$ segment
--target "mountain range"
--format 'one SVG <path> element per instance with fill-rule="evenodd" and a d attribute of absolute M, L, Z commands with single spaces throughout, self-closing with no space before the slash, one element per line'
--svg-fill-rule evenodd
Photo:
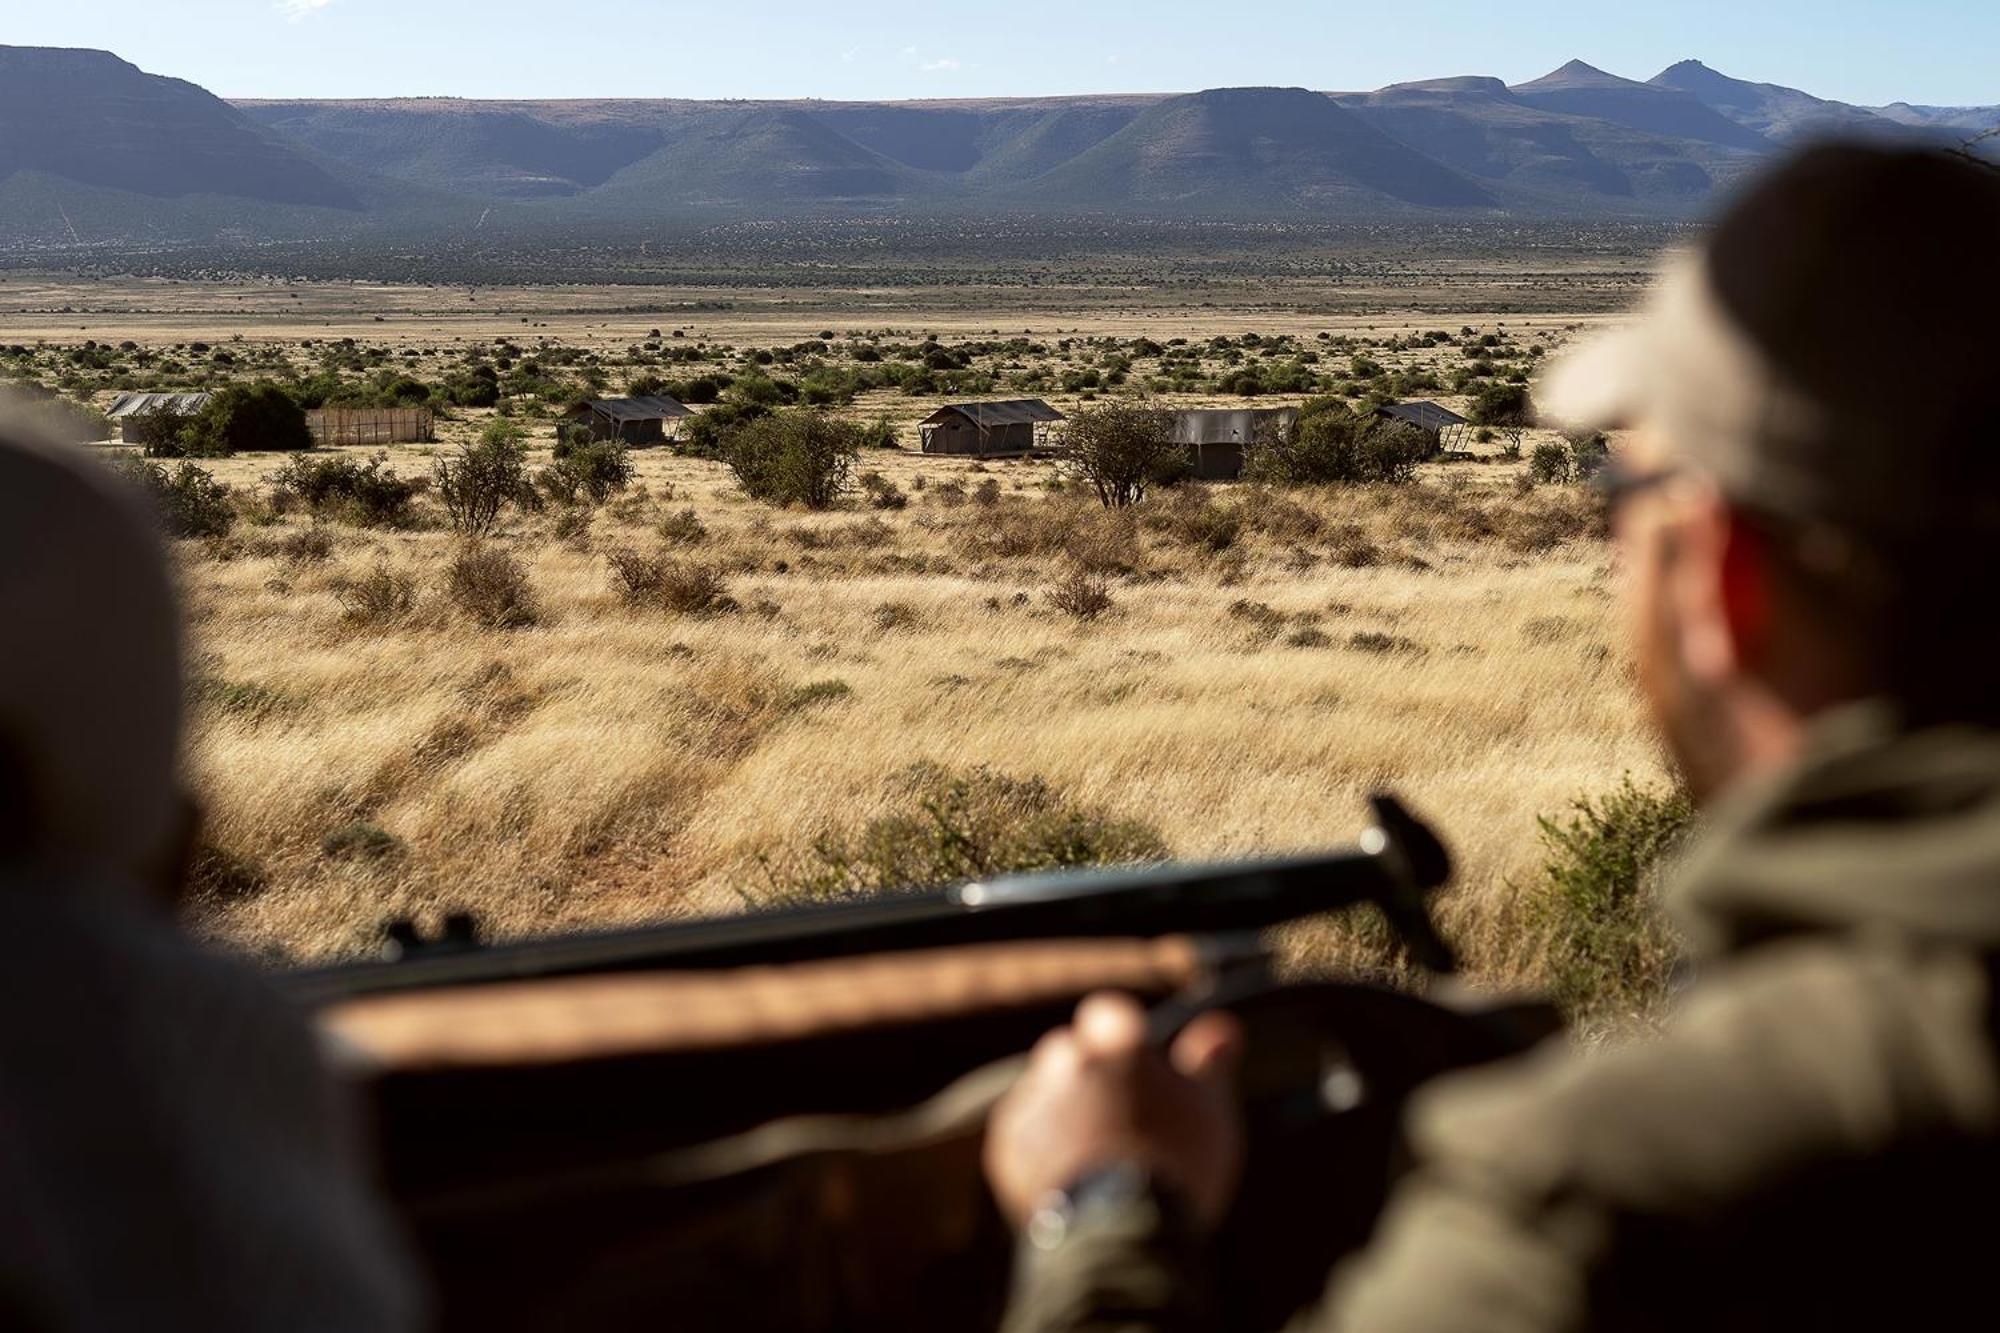
<path fill-rule="evenodd" d="M 374 231 L 399 235 L 484 226 L 586 230 L 593 224 L 799 216 L 1046 215 L 1189 219 L 1492 218 L 1673 221 L 1699 216 L 1731 182 L 1786 145 L 1833 132 L 1956 144 L 2000 122 L 2000 107 L 1856 106 L 1682 62 L 1641 83 L 1575 61 L 1525 84 L 1483 77 L 1444 78 L 1352 93 L 1286 88 L 1220 88 L 1192 93 L 873 103 L 667 100 L 475 101 L 452 99 L 224 101 L 184 81 L 147 73 L 107 52 L 0 46 L 0 248 L 139 241 L 300 239 Z"/>

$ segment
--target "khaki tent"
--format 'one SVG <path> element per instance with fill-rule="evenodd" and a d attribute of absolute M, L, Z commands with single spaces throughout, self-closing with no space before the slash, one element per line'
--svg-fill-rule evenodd
<path fill-rule="evenodd" d="M 1288 435 L 1298 422 L 1299 410 L 1295 407 L 1265 409 L 1186 410 L 1174 413 L 1174 441 L 1188 448 L 1194 477 L 1206 480 L 1232 480 L 1242 475 L 1246 447 L 1264 438 Z"/>
<path fill-rule="evenodd" d="M 1064 419 L 1063 414 L 1039 399 L 953 404 L 939 409 L 920 423 L 921 446 L 924 453 L 987 457 L 1027 455 L 1037 447 L 1039 427 Z"/>
<path fill-rule="evenodd" d="M 586 425 L 595 440 L 621 440 L 630 445 L 661 444 L 667 437 L 666 422 L 693 416 L 692 411 L 674 399 L 662 396 L 639 396 L 624 398 L 593 400 L 580 404 L 563 415 L 565 423 Z"/>

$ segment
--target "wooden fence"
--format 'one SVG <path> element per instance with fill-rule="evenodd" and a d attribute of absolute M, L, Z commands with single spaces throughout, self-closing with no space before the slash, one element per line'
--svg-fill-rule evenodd
<path fill-rule="evenodd" d="M 377 409 L 361 408 L 331 408 L 307 412 L 307 423 L 317 445 L 324 446 L 431 442 L 435 439 L 433 410 L 428 408 Z"/>

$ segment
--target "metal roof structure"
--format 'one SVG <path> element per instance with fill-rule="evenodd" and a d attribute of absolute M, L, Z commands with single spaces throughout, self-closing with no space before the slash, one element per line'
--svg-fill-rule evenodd
<path fill-rule="evenodd" d="M 1436 433 L 1447 427 L 1471 424 L 1468 419 L 1430 400 L 1419 400 L 1414 402 L 1382 405 L 1378 410 L 1378 414 L 1407 423 L 1425 431 Z"/>
<path fill-rule="evenodd" d="M 1061 412 L 1039 399 L 952 404 L 940 408 L 919 424 L 936 424 L 953 414 L 963 416 L 979 429 L 987 429 L 1007 425 L 1054 422 L 1065 419 Z"/>
<path fill-rule="evenodd" d="M 1300 411 L 1294 407 L 1258 409 L 1193 409 L 1174 413 L 1174 443 L 1186 445 L 1245 444 L 1256 442 L 1267 431 L 1288 431 L 1296 424 Z"/>
<path fill-rule="evenodd" d="M 120 420 L 157 411 L 165 411 L 180 415 L 192 415 L 201 411 L 213 400 L 213 394 L 205 392 L 181 393 L 125 393 L 116 399 L 106 414 L 108 418 Z"/>
<path fill-rule="evenodd" d="M 649 395 L 612 399 L 590 400 L 573 410 L 572 415 L 588 410 L 620 423 L 632 421 L 677 419 L 693 416 L 692 410 L 675 400 L 664 396 Z"/>

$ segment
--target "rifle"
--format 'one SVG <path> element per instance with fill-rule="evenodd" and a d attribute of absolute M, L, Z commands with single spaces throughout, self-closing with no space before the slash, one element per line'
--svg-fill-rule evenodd
<path fill-rule="evenodd" d="M 399 922 L 383 959 L 294 973 L 288 980 L 367 1090 L 392 1190 L 430 1268 L 446 1328 L 499 1329 L 679 1327 L 896 1328 L 989 1327 L 998 1321 L 1011 1242 L 983 1190 L 976 1157 L 982 1120 L 1029 1045 L 1093 989 L 1126 989 L 1150 1001 L 1161 1040 L 1199 1009 L 1226 1003 L 1250 1031 L 1243 1092 L 1252 1148 L 1240 1210 L 1223 1238 L 1233 1324 L 1272 1328 L 1315 1294 L 1333 1260 L 1364 1237 L 1387 1187 L 1402 1099 L 1434 1074 L 1512 1053 L 1551 1029 L 1545 1011 L 1509 1005 L 1462 1012 L 1362 981 L 1278 982 L 1257 932 L 1311 915 L 1372 905 L 1409 963 L 1438 974 L 1454 967 L 1427 905 L 1451 871 L 1443 844 L 1395 800 L 1380 796 L 1357 847 L 1325 854 L 1203 865 L 1163 865 L 1000 876 L 923 892 L 635 930 L 487 946 L 464 918 L 430 938 Z"/>

